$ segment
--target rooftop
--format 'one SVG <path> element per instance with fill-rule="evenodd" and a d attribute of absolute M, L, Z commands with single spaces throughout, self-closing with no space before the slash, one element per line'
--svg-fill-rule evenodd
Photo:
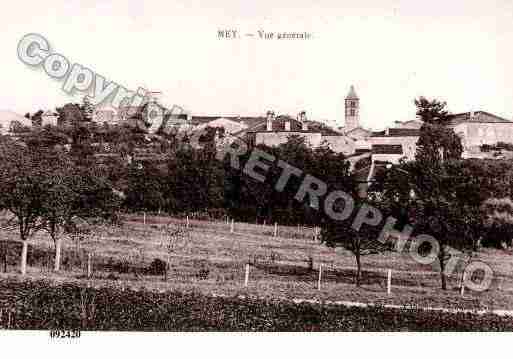
<path fill-rule="evenodd" d="M 347 94 L 346 99 L 359 99 L 358 95 L 357 95 L 353 85 L 351 85 L 348 95 Z"/>

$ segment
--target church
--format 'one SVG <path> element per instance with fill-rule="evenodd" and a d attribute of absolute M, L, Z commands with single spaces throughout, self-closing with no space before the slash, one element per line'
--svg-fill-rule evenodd
<path fill-rule="evenodd" d="M 348 94 L 345 99 L 345 126 L 340 128 L 346 136 L 355 141 L 354 149 L 356 154 L 367 151 L 371 153 L 372 162 L 386 162 L 397 164 L 401 159 L 414 160 L 421 128 L 424 123 L 418 119 L 401 122 L 397 120 L 394 125 L 382 131 L 374 131 L 361 127 L 359 119 L 360 105 L 360 100 L 353 86 L 351 86 Z M 463 147 L 462 158 L 485 158 L 489 156 L 481 151 L 482 145 L 494 145 L 501 143 L 513 144 L 513 121 L 501 117 L 484 111 L 475 111 L 448 115 L 450 119 L 449 125 L 461 139 Z"/>

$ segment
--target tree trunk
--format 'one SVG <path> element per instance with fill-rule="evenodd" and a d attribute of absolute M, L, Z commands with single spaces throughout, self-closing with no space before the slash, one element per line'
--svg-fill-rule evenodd
<path fill-rule="evenodd" d="M 27 240 L 23 240 L 22 243 L 23 243 L 21 257 L 21 274 L 24 275 L 26 274 L 27 266 L 27 260 L 28 248 L 28 244 Z"/>
<path fill-rule="evenodd" d="M 442 286 L 442 290 L 447 290 L 447 280 L 445 272 L 445 251 L 442 249 L 443 245 L 442 247 L 441 245 L 439 258 L 440 268 L 441 282 Z"/>
<path fill-rule="evenodd" d="M 360 287 L 361 283 L 361 266 L 360 255 L 359 251 L 356 253 L 355 254 L 357 267 L 356 278 L 356 286 L 359 287 Z"/>
<path fill-rule="evenodd" d="M 57 238 L 56 240 L 55 238 L 55 254 L 54 271 L 57 272 L 60 270 L 61 258 L 61 254 L 62 240 L 61 238 Z"/>

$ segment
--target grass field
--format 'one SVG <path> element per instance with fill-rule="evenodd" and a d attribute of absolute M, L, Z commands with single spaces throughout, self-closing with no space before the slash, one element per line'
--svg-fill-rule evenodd
<path fill-rule="evenodd" d="M 449 280 L 449 290 L 441 291 L 439 275 L 435 268 L 418 264 L 407 255 L 391 252 L 363 257 L 364 276 L 362 288 L 356 288 L 354 284 L 354 258 L 349 252 L 328 248 L 313 240 L 313 230 L 294 227 L 278 227 L 278 236 L 274 237 L 274 226 L 235 223 L 234 233 L 230 233 L 230 224 L 225 222 L 190 221 L 190 238 L 176 249 L 170 257 L 170 270 L 166 281 L 162 275 L 151 275 L 150 263 L 157 258 L 167 260 L 166 239 L 162 236 L 164 225 L 186 223 L 182 220 L 165 217 L 147 217 L 144 225 L 142 216 L 127 216 L 120 227 L 96 227 L 93 235 L 78 243 L 66 240 L 63 245 L 63 266 L 59 273 L 52 272 L 53 244 L 43 232 L 31 239 L 28 277 L 34 279 L 49 279 L 58 283 L 64 282 L 85 283 L 97 287 L 110 286 L 137 290 L 162 291 L 177 290 L 183 293 L 199 292 L 205 295 L 244 296 L 280 300 L 303 299 L 325 301 L 352 301 L 377 304 L 389 304 L 465 309 L 513 309 L 513 265 L 511 253 L 495 250 L 483 250 L 477 254 L 477 259 L 488 263 L 495 271 L 495 279 L 490 289 L 484 292 L 466 291 L 463 297 L 459 291 L 460 274 L 456 273 Z M 8 278 L 17 270 L 20 245 L 14 242 L 16 233 L 2 232 L 2 236 L 10 248 L 8 259 Z M 86 279 L 87 253 L 92 253 L 93 280 Z M 388 296 L 386 290 L 386 272 L 392 268 L 392 292 Z M 248 285 L 244 287 L 245 265 L 251 262 Z M 318 287 L 318 268 L 321 263 L 324 267 L 320 291 Z M 310 269 L 309 258 L 313 258 L 313 269 Z"/>

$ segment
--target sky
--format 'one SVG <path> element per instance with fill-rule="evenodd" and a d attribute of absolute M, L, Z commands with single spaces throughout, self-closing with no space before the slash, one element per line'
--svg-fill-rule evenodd
<path fill-rule="evenodd" d="M 130 89 L 136 90 L 139 86 L 162 92 L 161 101 L 168 106 L 179 105 L 194 114 L 230 115 L 263 115 L 267 110 L 294 115 L 304 109 L 310 119 L 342 127 L 344 120 L 344 99 L 351 85 L 355 86 L 361 102 L 360 122 L 364 127 L 379 129 L 415 117 L 414 98 L 422 95 L 447 101 L 449 110 L 455 112 L 484 110 L 509 119 L 513 119 L 513 101 L 511 87 L 513 83 L 513 2 L 498 0 L 479 1 L 353 0 L 281 1 L 277 0 L 243 1 L 226 0 L 210 1 L 94 1 L 60 0 L 30 1 L 16 0 L 0 13 L 1 74 L 0 108 L 23 113 L 54 108 L 71 101 L 80 101 L 84 94 L 79 92 L 73 97 L 62 91 L 62 81 L 51 79 L 41 67 L 31 68 L 17 58 L 17 44 L 26 33 L 38 33 L 48 39 L 52 50 Z M 260 40 L 257 36 L 228 40 L 218 39 L 217 32 L 222 29 L 237 29 L 240 33 L 275 32 L 307 32 L 313 34 L 310 40 Z"/>

